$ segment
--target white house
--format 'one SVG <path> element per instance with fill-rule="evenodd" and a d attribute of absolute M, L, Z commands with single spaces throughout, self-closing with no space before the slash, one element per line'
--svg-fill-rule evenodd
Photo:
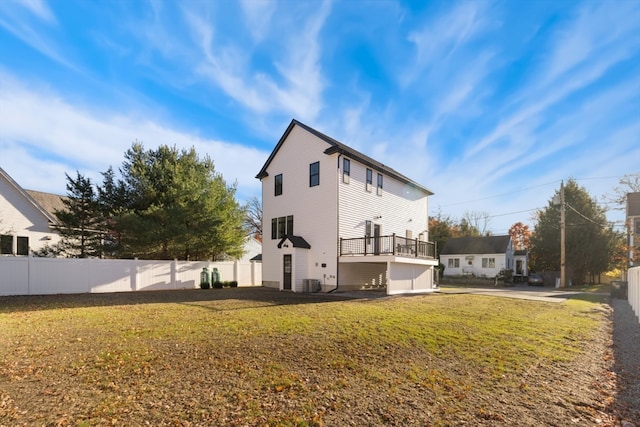
<path fill-rule="evenodd" d="M 57 209 L 63 209 L 62 196 L 27 190 L 20 186 L 0 167 L 0 255 L 27 255 L 44 247 L 58 242 L 60 238 L 54 227 L 58 222 L 53 213 Z"/>
<path fill-rule="evenodd" d="M 515 270 L 513 241 L 509 235 L 495 236 L 471 237 L 451 238 L 446 242 L 440 253 L 440 262 L 445 266 L 444 276 L 473 275 L 477 277 L 495 277 L 502 269 Z"/>
<path fill-rule="evenodd" d="M 433 243 L 428 242 L 428 196 L 434 194 L 423 186 L 377 161 L 293 119 L 257 176 L 262 182 L 263 226 L 262 258 L 264 286 L 297 292 L 347 290 L 382 287 L 390 294 L 432 291 L 436 285 L 432 276 L 436 262 Z"/>

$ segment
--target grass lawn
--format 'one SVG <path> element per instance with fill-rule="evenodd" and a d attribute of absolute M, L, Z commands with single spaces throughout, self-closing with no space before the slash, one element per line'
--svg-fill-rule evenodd
<path fill-rule="evenodd" d="M 575 300 L 560 304 L 469 295 L 429 295 L 352 300 L 311 295 L 292 295 L 264 289 L 237 289 L 130 294 L 0 298 L 0 425 L 229 425 L 304 426 L 337 425 L 476 425 L 546 425 L 545 418 L 536 417 L 541 409 L 559 425 L 588 416 L 570 397 L 552 395 L 558 387 L 580 388 L 570 384 L 553 384 L 563 370 L 588 350 L 591 339 L 600 333 L 606 312 L 598 301 Z"/>

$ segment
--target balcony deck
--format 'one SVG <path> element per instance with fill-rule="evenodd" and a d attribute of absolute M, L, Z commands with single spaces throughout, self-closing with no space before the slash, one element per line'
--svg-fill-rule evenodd
<path fill-rule="evenodd" d="M 340 256 L 368 256 L 391 255 L 401 257 L 405 257 L 427 259 L 435 259 L 435 244 L 432 242 L 421 241 L 417 239 L 409 239 L 392 234 L 392 235 L 373 237 L 351 238 L 340 238 L 339 247 L 339 252 Z"/>

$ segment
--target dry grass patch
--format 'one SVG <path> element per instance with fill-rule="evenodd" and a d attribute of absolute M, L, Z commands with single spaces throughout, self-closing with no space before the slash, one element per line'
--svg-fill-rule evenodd
<path fill-rule="evenodd" d="M 573 381 L 559 375 L 587 350 L 589 342 L 600 333 L 606 313 L 597 302 L 581 301 L 557 304 L 467 295 L 436 295 L 353 300 L 305 295 L 290 295 L 262 289 L 226 289 L 220 290 L 171 292 L 135 296 L 135 303 L 127 302 L 126 295 L 82 296 L 25 298 L 0 298 L 0 425 L 211 425 L 319 426 L 324 425 L 452 425 L 464 422 L 475 425 L 518 424 L 524 420 L 539 424 L 538 409 L 543 409 L 561 425 L 572 419 L 586 419 L 565 396 L 552 395 L 559 381 Z M 589 385 L 571 384 L 582 400 L 588 399 Z M 524 399 L 535 402 L 533 407 L 521 404 Z"/>

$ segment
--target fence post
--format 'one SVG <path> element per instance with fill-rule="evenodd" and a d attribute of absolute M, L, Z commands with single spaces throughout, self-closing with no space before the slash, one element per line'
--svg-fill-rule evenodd
<path fill-rule="evenodd" d="M 395 255 L 396 255 L 396 235 L 397 234 L 393 233 L 392 238 L 392 254 Z"/>
<path fill-rule="evenodd" d="M 233 276 L 234 276 L 233 280 L 237 282 L 239 282 L 239 261 L 237 260 L 234 261 L 233 272 Z"/>
<path fill-rule="evenodd" d="M 251 285 L 254 286 L 255 286 L 256 278 L 256 268 L 255 266 L 256 262 L 254 261 L 250 261 L 251 267 Z"/>
<path fill-rule="evenodd" d="M 174 258 L 174 259 L 171 264 L 170 271 L 171 281 L 171 285 L 173 289 L 177 289 L 177 259 Z"/>
<path fill-rule="evenodd" d="M 130 270 L 130 287 L 132 291 L 136 291 L 137 289 L 137 262 L 138 258 L 134 258 L 134 259 L 130 261 L 131 265 Z"/>

